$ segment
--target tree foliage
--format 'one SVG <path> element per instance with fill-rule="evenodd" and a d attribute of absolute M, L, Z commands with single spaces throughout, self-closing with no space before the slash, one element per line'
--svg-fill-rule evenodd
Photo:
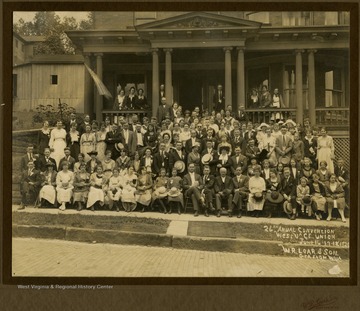
<path fill-rule="evenodd" d="M 93 12 L 88 13 L 87 19 L 77 22 L 74 17 L 65 17 L 62 19 L 54 12 L 41 11 L 36 13 L 32 21 L 26 22 L 22 19 L 13 25 L 13 30 L 17 33 L 24 36 L 45 36 L 45 41 L 38 44 L 34 50 L 34 54 L 75 54 L 75 47 L 64 31 L 71 30 L 82 30 L 91 29 L 93 25 Z"/>

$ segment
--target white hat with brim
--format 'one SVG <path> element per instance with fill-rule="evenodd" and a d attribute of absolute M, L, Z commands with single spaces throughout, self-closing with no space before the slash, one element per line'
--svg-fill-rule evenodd
<path fill-rule="evenodd" d="M 185 163 L 182 161 L 176 161 L 174 165 L 174 168 L 180 173 L 184 172 L 185 168 Z"/>
<path fill-rule="evenodd" d="M 287 120 L 286 120 L 284 124 L 290 124 L 294 126 L 295 128 L 296 124 L 293 120 L 289 119 Z"/>
<path fill-rule="evenodd" d="M 176 197 L 180 195 L 181 193 L 181 192 L 178 188 L 174 187 L 173 187 L 169 190 L 168 195 L 168 196 L 172 197 Z"/>
<path fill-rule="evenodd" d="M 261 130 L 262 127 L 264 127 L 268 128 L 269 126 L 269 125 L 263 122 L 264 123 L 261 123 L 259 127 L 256 129 Z"/>
<path fill-rule="evenodd" d="M 166 188 L 162 186 L 162 187 L 157 188 L 154 192 L 154 194 L 158 197 L 166 197 L 168 194 Z"/>
<path fill-rule="evenodd" d="M 120 152 L 122 150 L 125 148 L 123 144 L 121 143 L 116 143 L 115 145 L 115 149 Z"/>
<path fill-rule="evenodd" d="M 213 160 L 213 158 L 212 154 L 207 154 L 203 155 L 203 156 L 201 160 L 202 164 L 209 164 L 209 162 Z"/>
<path fill-rule="evenodd" d="M 283 205 L 283 208 L 285 213 L 290 215 L 291 213 L 292 215 L 292 207 L 290 202 L 289 201 L 285 201 Z"/>

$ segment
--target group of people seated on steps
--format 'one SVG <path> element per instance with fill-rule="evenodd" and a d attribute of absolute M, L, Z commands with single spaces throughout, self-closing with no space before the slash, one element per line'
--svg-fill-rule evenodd
<path fill-rule="evenodd" d="M 58 121 L 55 128 L 51 129 L 47 121 L 39 132 L 37 146 L 29 145 L 26 153 L 21 160 L 22 175 L 20 189 L 22 197 L 20 210 L 31 204 L 44 207 L 57 207 L 62 211 L 69 208 L 96 210 L 103 209 L 131 212 L 159 211 L 165 213 L 181 213 L 192 208 L 195 217 L 202 213 L 207 217 L 212 214 L 218 217 L 222 215 L 242 217 L 241 215 L 269 217 L 282 214 L 293 220 L 299 217 L 331 220 L 339 216 L 344 223 L 349 201 L 349 173 L 342 158 L 335 159 L 334 141 L 325 129 L 312 126 L 307 119 L 300 125 L 291 120 L 282 120 L 280 114 L 268 124 L 236 119 L 229 110 L 213 114 L 195 107 L 194 111 L 176 114 L 179 105 L 175 104 L 166 112 L 162 111 L 159 117 L 143 118 L 141 123 L 136 113 L 128 120 L 124 117 L 119 116 L 114 124 L 109 116 L 102 122 L 91 121 L 87 114 L 82 121 L 79 116 L 72 114 L 67 122 Z"/>

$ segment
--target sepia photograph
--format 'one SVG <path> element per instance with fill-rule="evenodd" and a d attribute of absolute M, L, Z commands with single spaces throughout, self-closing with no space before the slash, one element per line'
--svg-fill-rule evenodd
<path fill-rule="evenodd" d="M 12 145 L 12 234 L 11 275 L 13 279 L 25 277 L 176 278 L 252 278 L 327 279 L 336 282 L 350 279 L 350 223 L 353 224 L 357 201 L 350 203 L 351 179 L 358 167 L 350 165 L 350 118 L 352 114 L 350 84 L 350 11 L 205 11 L 43 11 L 13 11 L 12 48 Z"/>

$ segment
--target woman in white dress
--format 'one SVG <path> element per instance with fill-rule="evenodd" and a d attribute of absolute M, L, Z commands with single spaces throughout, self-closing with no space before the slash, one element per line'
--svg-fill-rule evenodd
<path fill-rule="evenodd" d="M 179 136 L 179 140 L 182 142 L 183 146 L 185 146 L 185 142 L 191 138 L 191 134 L 189 126 L 190 125 L 186 123 L 185 125 L 184 123 L 184 127 L 183 130 L 180 134 Z"/>
<path fill-rule="evenodd" d="M 122 204 L 126 212 L 130 212 L 136 209 L 136 202 L 135 193 L 137 185 L 137 177 L 135 173 L 134 172 L 134 167 L 130 166 L 127 171 L 127 173 L 122 179 L 123 184 L 123 189 L 121 199 Z"/>
<path fill-rule="evenodd" d="M 50 134 L 49 146 L 51 151 L 52 152 L 50 156 L 55 159 L 57 166 L 58 170 L 61 170 L 60 166 L 59 168 L 60 161 L 64 156 L 65 158 L 64 149 L 66 146 L 66 134 L 67 136 L 65 129 L 63 128 L 63 124 L 61 120 L 57 121 L 56 128 L 53 129 Z"/>
<path fill-rule="evenodd" d="M 122 192 L 122 182 L 123 176 L 119 176 L 119 170 L 118 168 L 114 168 L 112 173 L 113 173 L 109 180 L 107 194 L 107 196 L 109 200 L 109 207 L 111 210 L 114 206 L 115 207 L 117 212 L 119 212 L 120 208 L 120 199 Z"/>
<path fill-rule="evenodd" d="M 51 206 L 55 204 L 56 196 L 56 189 L 55 191 L 56 183 L 56 178 L 57 174 L 55 170 L 54 169 L 55 164 L 53 162 L 49 161 L 46 165 L 47 170 L 44 173 L 42 177 L 43 179 L 42 183 L 42 187 L 39 193 L 39 197 L 41 206 L 43 207 L 47 207 L 50 202 Z"/>
<path fill-rule="evenodd" d="M 103 121 L 100 126 L 100 130 L 96 132 L 96 150 L 98 153 L 98 154 L 97 158 L 101 161 L 103 161 L 105 158 L 106 150 L 107 146 L 105 141 L 107 132 L 105 123 Z"/>
<path fill-rule="evenodd" d="M 334 165 L 333 161 L 335 157 L 334 154 L 334 146 L 333 139 L 331 136 L 327 135 L 326 129 L 325 128 L 321 128 L 320 135 L 317 139 L 317 157 L 319 168 L 320 166 L 320 162 L 325 161 L 328 165 L 327 167 L 330 172 L 330 173 L 334 173 Z"/>
<path fill-rule="evenodd" d="M 261 168 L 258 165 L 253 168 L 253 172 L 254 176 L 250 177 L 249 182 L 249 188 L 250 194 L 249 192 L 248 207 L 248 211 L 254 211 L 253 216 L 259 217 L 259 213 L 263 210 L 265 199 L 263 194 L 266 190 L 266 184 L 264 179 L 260 176 L 261 172 Z"/>
<path fill-rule="evenodd" d="M 74 179 L 74 174 L 72 171 L 68 170 L 69 166 L 68 162 L 63 160 L 62 165 L 62 170 L 57 174 L 56 181 L 57 201 L 62 205 L 58 208 L 63 211 L 66 209 L 66 203 L 70 203 L 72 196 L 73 185 Z"/>
<path fill-rule="evenodd" d="M 96 172 L 92 173 L 90 177 L 90 188 L 87 201 L 86 208 L 91 208 L 91 211 L 95 211 L 95 205 L 98 204 L 98 205 L 103 206 L 104 205 L 105 195 L 104 193 L 106 192 L 107 188 L 106 184 L 107 180 L 105 176 L 103 174 L 103 169 L 101 165 L 96 166 Z"/>
<path fill-rule="evenodd" d="M 107 150 L 106 152 L 106 156 L 104 160 L 102 161 L 102 165 L 104 174 L 108 180 L 112 175 L 113 170 L 116 166 L 116 162 L 112 159 L 111 158 L 112 154 L 110 150 Z"/>
<path fill-rule="evenodd" d="M 270 127 L 267 127 L 266 132 L 266 137 L 265 135 L 261 141 L 260 140 L 259 146 L 260 152 L 265 149 L 267 150 L 267 158 L 269 161 L 271 166 L 276 166 L 278 163 L 276 153 L 275 151 L 276 141 L 275 137 L 272 135 L 272 131 Z"/>
<path fill-rule="evenodd" d="M 96 138 L 95 133 L 92 132 L 92 130 L 91 125 L 86 125 L 86 131 L 85 133 L 81 135 L 80 142 L 80 149 L 81 153 L 83 153 L 85 157 L 85 162 L 87 162 L 92 158 L 87 154 L 90 153 L 92 151 L 94 151 L 96 147 Z"/>

